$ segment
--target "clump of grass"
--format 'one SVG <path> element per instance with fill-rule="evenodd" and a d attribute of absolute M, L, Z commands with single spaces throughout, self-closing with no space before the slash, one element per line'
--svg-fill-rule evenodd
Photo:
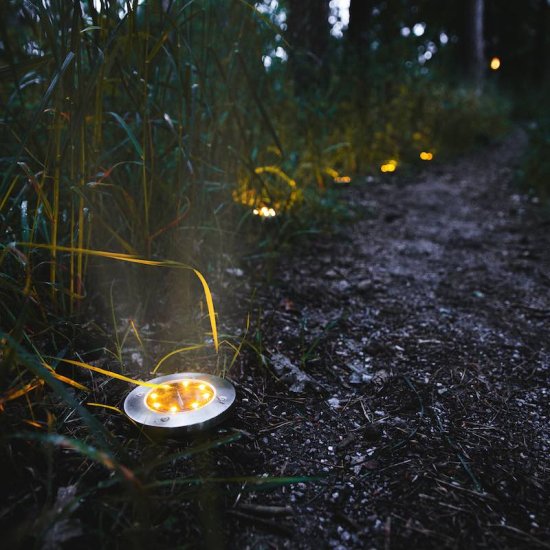
<path fill-rule="evenodd" d="M 123 278 L 128 310 L 139 310 L 141 326 L 151 319 L 146 303 L 153 300 L 152 286 L 162 286 L 163 272 L 169 270 L 184 288 L 172 293 L 169 315 L 187 309 L 196 312 L 184 316 L 197 326 L 201 348 L 209 338 L 218 351 L 217 319 L 208 282 L 230 247 L 231 179 L 246 157 L 251 138 L 244 129 L 249 125 L 231 100 L 243 73 L 234 54 L 234 39 L 255 25 L 248 7 L 235 3 L 221 7 L 214 2 L 165 5 L 107 2 L 97 11 L 94 2 L 45 4 L 38 2 L 13 2 L 3 8 L 3 59 L 1 91 L 4 109 L 1 131 L 0 235 L 1 357 L 0 403 L 9 419 L 19 418 L 7 433 L 25 428 L 39 432 L 18 437 L 44 448 L 59 447 L 81 454 L 94 472 L 94 463 L 131 477 L 134 465 L 119 441 L 98 421 L 117 411 L 116 393 L 101 388 L 115 380 L 139 382 L 140 372 L 119 373 L 79 359 L 81 350 L 71 340 L 89 315 L 90 299 L 106 293 L 114 278 Z M 226 22 L 235 31 L 211 46 L 208 37 Z M 111 311 L 116 320 L 122 305 L 113 301 L 96 321 L 105 327 Z M 49 487 L 59 475 L 52 467 L 42 478 Z M 95 486 L 83 479 L 79 497 Z M 163 351 L 152 364 L 160 367 L 168 357 Z M 77 427 L 61 419 L 78 414 Z M 241 86 L 240 95 L 250 97 L 249 87 Z M 136 477 L 131 492 L 145 481 Z M 82 395 L 91 404 L 90 408 L 82 405 Z M 184 352 L 176 343 L 171 350 Z M 44 393 L 45 384 L 54 392 Z"/>

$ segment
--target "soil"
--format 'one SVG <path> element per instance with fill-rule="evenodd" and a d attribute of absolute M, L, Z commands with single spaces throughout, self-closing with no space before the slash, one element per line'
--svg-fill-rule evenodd
<path fill-rule="evenodd" d="M 398 176 L 389 181 L 355 181 L 345 194 L 347 202 L 364 215 L 335 235 L 300 246 L 280 266 L 274 284 L 260 296 L 263 359 L 280 381 L 257 375 L 263 370 L 256 354 L 244 366 L 239 384 L 242 398 L 235 426 L 249 434 L 246 443 L 240 442 L 248 474 L 253 463 L 257 475 L 311 477 L 300 484 L 284 485 L 272 492 L 240 493 L 226 505 L 226 534 L 230 548 L 550 548 L 550 338 L 550 265 L 549 226 L 513 184 L 518 158 L 525 145 L 525 136 L 519 131 L 502 142 L 444 165 L 434 164 L 405 184 Z M 265 513 L 263 505 L 279 507 Z"/>
<path fill-rule="evenodd" d="M 358 179 L 342 191 L 342 199 L 358 216 L 335 232 L 297 243 L 280 260 L 271 284 L 265 285 L 258 262 L 229 271 L 234 281 L 226 289 L 220 315 L 223 331 L 231 333 L 230 294 L 237 291 L 241 299 L 233 314 L 240 324 L 250 310 L 252 323 L 231 374 L 239 396 L 235 414 L 225 425 L 195 439 L 152 441 L 113 410 L 89 407 L 125 448 L 125 463 L 142 477 L 140 486 L 122 469 L 128 491 L 120 490 L 110 461 L 86 448 L 72 448 L 61 441 L 61 449 L 44 452 L 35 441 L 11 441 L 1 482 L 7 492 L 0 514 L 11 548 L 283 548 L 388 549 L 411 548 L 550 548 L 550 338 L 550 227 L 537 205 L 513 186 L 515 171 L 526 142 L 519 130 L 503 141 L 448 163 L 433 162 L 406 182 L 399 172 L 380 179 Z M 92 385 L 105 404 L 121 407 L 128 385 L 112 379 Z M 87 431 L 65 404 L 57 416 L 73 437 L 84 437 Z M 249 305 L 241 300 L 254 285 L 257 289 Z"/>

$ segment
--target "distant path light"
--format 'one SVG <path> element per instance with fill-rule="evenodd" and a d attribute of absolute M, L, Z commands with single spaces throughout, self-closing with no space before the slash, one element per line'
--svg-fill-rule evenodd
<path fill-rule="evenodd" d="M 219 377 L 207 374 L 184 372 L 158 377 L 148 382 L 159 385 L 155 388 L 137 387 L 129 393 L 124 402 L 124 409 L 127 415 L 137 423 L 147 427 L 171 430 L 175 432 L 187 432 L 203 430 L 219 423 L 228 415 L 235 401 L 236 394 L 234 386 L 228 381 Z"/>
<path fill-rule="evenodd" d="M 396 169 L 398 164 L 396 160 L 392 159 L 385 163 L 380 166 L 380 170 L 385 173 L 388 172 L 394 172 Z"/>
<path fill-rule="evenodd" d="M 490 67 L 491 69 L 496 71 L 497 70 L 500 68 L 501 64 L 500 58 L 496 57 L 493 57 L 490 62 Z"/>
<path fill-rule="evenodd" d="M 274 209 L 270 207 L 262 206 L 262 207 L 253 209 L 253 214 L 262 218 L 266 218 L 275 217 L 277 213 Z"/>

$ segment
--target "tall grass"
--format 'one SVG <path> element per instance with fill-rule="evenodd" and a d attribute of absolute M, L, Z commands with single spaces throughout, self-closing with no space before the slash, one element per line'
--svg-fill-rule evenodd
<path fill-rule="evenodd" d="M 220 194 L 248 149 L 241 145 L 250 139 L 238 105 L 233 105 L 232 94 L 247 92 L 230 80 L 240 76 L 230 65 L 236 65 L 234 37 L 246 33 L 254 22 L 244 8 L 235 2 L 221 8 L 209 2 L 174 3 L 168 11 L 153 3 L 126 3 L 126 15 L 121 15 L 121 2 L 105 3 L 101 12 L 95 11 L 93 3 L 52 2 L 51 9 L 36 1 L 6 14 L 6 22 L 18 23 L 14 31 L 6 24 L 9 41 L 5 49 L 12 57 L 4 71 L 14 77 L 2 86 L 6 117 L 4 121 L 4 176 L 1 191 L 5 227 L 13 241 L 48 243 L 49 254 L 29 259 L 32 271 L 40 260 L 49 264 L 39 290 L 46 288 L 51 302 L 66 311 L 73 311 L 84 294 L 87 260 L 79 250 L 97 247 L 146 258 L 163 257 L 199 265 L 203 258 L 194 246 L 211 227 L 218 236 L 207 240 L 214 256 L 221 251 L 219 222 L 213 222 L 213 211 L 226 208 Z M 215 44 L 208 44 L 208 38 L 224 25 L 235 25 L 235 33 L 222 34 Z M 59 254 L 58 245 L 67 247 L 75 252 Z M 36 68 L 26 73 L 30 57 Z M 39 55 L 26 54 L 30 47 Z"/>
<path fill-rule="evenodd" d="M 255 167 L 249 157 L 260 126 L 249 119 L 263 120 L 266 111 L 250 113 L 242 106 L 254 101 L 250 83 L 261 66 L 239 58 L 237 51 L 241 37 L 253 35 L 258 24 L 253 11 L 243 2 L 103 2 L 98 12 L 93 2 L 38 1 L 5 3 L 0 8 L 3 62 L 0 88 L 3 111 L 0 139 L 2 144 L 0 195 L 0 316 L 1 364 L 0 406 L 11 411 L 1 422 L 8 434 L 25 426 L 44 432 L 35 442 L 76 452 L 87 462 L 108 468 L 121 478 L 136 503 L 145 502 L 141 484 L 147 476 L 134 477 L 126 450 L 97 419 L 116 414 L 116 402 L 104 403 L 106 392 L 97 386 L 104 375 L 127 381 L 145 375 L 143 371 L 122 374 L 78 360 L 83 349 L 71 342 L 78 323 L 85 323 L 94 310 L 97 324 L 104 327 L 113 313 L 116 355 L 121 358 L 117 322 L 123 310 L 141 315 L 139 326 L 146 323 L 162 289 L 169 288 L 165 316 L 177 315 L 196 326 L 180 338 L 195 336 L 196 346 L 175 345 L 170 353 L 151 358 L 147 370 L 167 364 L 167 359 L 190 348 L 201 349 L 210 338 L 218 349 L 216 314 L 208 280 L 220 269 L 232 244 L 232 178 L 241 166 Z M 77 428 L 61 421 L 67 409 L 81 416 Z M 57 397 L 53 402 L 42 390 L 45 382 Z M 91 409 L 82 405 L 82 396 L 91 391 Z M 53 481 L 53 464 L 44 480 L 49 487 Z M 91 379 L 73 370 L 80 367 L 95 375 Z M 210 442 L 200 447 L 201 452 L 212 448 Z M 26 442 L 35 436 L 20 435 Z M 26 541 L 24 533 L 14 537 Z"/>
<path fill-rule="evenodd" d="M 236 53 L 240 37 L 255 33 L 254 12 L 244 3 L 189 2 L 179 3 L 102 2 L 100 12 L 93 2 L 11 2 L 4 5 L 2 23 L 5 38 L 2 95 L 4 114 L 2 129 L 3 158 L 0 191 L 2 247 L 1 261 L 3 301 L 2 327 L 18 341 L 31 338 L 24 328 L 32 325 L 31 333 L 47 327 L 46 311 L 62 316 L 78 314 L 87 295 L 106 294 L 103 286 L 117 276 L 127 282 L 119 288 L 123 302 L 140 304 L 142 316 L 153 286 L 163 286 L 163 276 L 136 268 L 136 264 L 190 266 L 199 280 L 214 342 L 218 346 L 212 299 L 204 274 L 215 272 L 231 245 L 231 197 L 228 190 L 238 166 L 254 165 L 248 159 L 259 124 L 250 124 L 243 106 L 255 93 L 246 82 L 255 71 Z M 172 277 L 176 284 L 174 307 L 197 307 L 201 295 L 187 276 Z M 109 266 L 108 259 L 134 263 L 130 271 Z M 218 33 L 219 28 L 231 28 L 231 32 Z"/>

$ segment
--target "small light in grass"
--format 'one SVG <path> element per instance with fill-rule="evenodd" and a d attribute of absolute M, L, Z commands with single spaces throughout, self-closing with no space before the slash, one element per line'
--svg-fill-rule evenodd
<path fill-rule="evenodd" d="M 263 218 L 268 218 L 277 216 L 276 215 L 276 211 L 272 208 L 264 206 L 260 207 L 262 208 L 256 208 L 253 210 L 253 214 L 259 216 Z"/>
<path fill-rule="evenodd" d="M 194 431 L 204 429 L 219 422 L 227 415 L 235 401 L 235 390 L 232 384 L 226 380 L 212 375 L 195 373 L 181 373 L 156 378 L 149 383 L 156 385 L 151 389 L 140 386 L 136 387 L 127 397 L 124 403 L 125 412 L 134 421 L 145 426 L 156 428 L 167 428 L 182 431 Z"/>
<path fill-rule="evenodd" d="M 351 178 L 348 176 L 338 176 L 334 178 L 334 182 L 337 183 L 343 183 L 341 184 L 349 183 L 351 182 Z"/>
<path fill-rule="evenodd" d="M 493 57 L 490 62 L 490 68 L 495 71 L 499 69 L 501 65 L 501 62 L 499 58 L 497 57 Z"/>
<path fill-rule="evenodd" d="M 433 153 L 429 152 L 422 151 L 419 156 L 420 156 L 420 159 L 426 161 L 431 161 L 433 158 Z"/>
<path fill-rule="evenodd" d="M 385 173 L 388 172 L 393 172 L 396 170 L 397 166 L 397 161 L 392 159 L 386 163 L 381 165 L 380 170 Z"/>

